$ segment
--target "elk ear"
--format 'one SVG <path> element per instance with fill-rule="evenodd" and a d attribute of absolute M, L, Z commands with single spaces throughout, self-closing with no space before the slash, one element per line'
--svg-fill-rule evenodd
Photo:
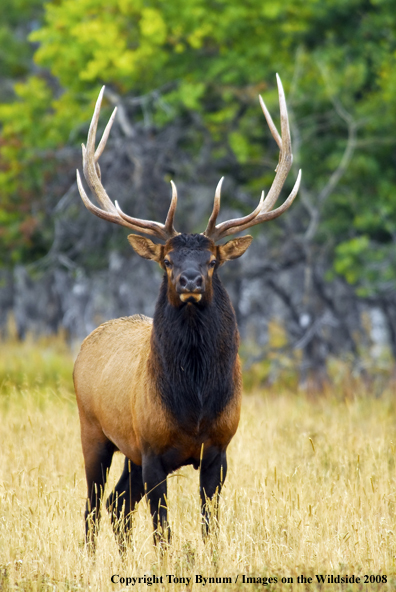
<path fill-rule="evenodd" d="M 128 236 L 128 240 L 135 252 L 142 257 L 148 259 L 158 262 L 162 261 L 164 246 L 162 245 L 153 243 L 150 239 L 137 235 L 131 234 Z"/>
<path fill-rule="evenodd" d="M 226 261 L 235 259 L 243 255 L 250 245 L 253 239 L 253 237 L 249 235 L 242 237 L 231 240 L 224 244 L 217 247 L 218 252 L 218 256 L 220 263 L 224 263 Z"/>

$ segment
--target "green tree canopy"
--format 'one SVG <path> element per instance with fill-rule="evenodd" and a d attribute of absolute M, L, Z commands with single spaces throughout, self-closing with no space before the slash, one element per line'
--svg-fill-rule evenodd
<path fill-rule="evenodd" d="M 48 246 L 49 234 L 34 231 L 42 226 L 41 213 L 49 193 L 58 198 L 50 179 L 64 170 L 54 154 L 66 146 L 75 145 L 82 139 L 100 86 L 105 83 L 121 96 L 142 96 L 157 91 L 150 105 L 150 117 L 156 126 L 165 126 L 185 112 L 196 113 L 217 146 L 214 157 L 221 157 L 223 149 L 232 151 L 238 164 L 238 181 L 256 196 L 272 179 L 271 167 L 262 167 L 264 137 L 269 137 L 257 105 L 257 94 L 262 91 L 273 114 L 277 114 L 275 72 L 281 73 L 291 113 L 297 164 L 304 170 L 304 186 L 296 229 L 303 233 L 314 215 L 318 221 L 312 238 L 319 246 L 330 245 L 333 261 L 333 273 L 341 274 L 364 295 L 371 295 L 395 282 L 395 188 L 396 58 L 396 14 L 391 0 L 331 0 L 325 3 L 315 0 L 189 0 L 149 0 L 59 0 L 46 2 L 44 19 L 40 20 L 40 2 L 19 0 L 20 10 L 13 6 L 0 31 L 0 46 L 16 47 L 20 22 L 30 22 L 30 42 L 35 45 L 35 67 L 27 67 L 32 46 L 23 41 L 19 59 L 14 48 L 6 64 L 8 75 L 16 79 L 13 98 L 4 97 L 0 109 L 2 136 L 0 147 L 1 251 L 6 259 L 11 244 L 19 257 L 36 256 Z M 328 184 L 346 153 L 345 165 L 333 187 Z"/>

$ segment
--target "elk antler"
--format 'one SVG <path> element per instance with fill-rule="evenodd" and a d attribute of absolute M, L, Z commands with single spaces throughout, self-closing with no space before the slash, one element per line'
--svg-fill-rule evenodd
<path fill-rule="evenodd" d="M 280 155 L 275 178 L 266 198 L 264 200 L 264 192 L 262 192 L 260 201 L 256 209 L 248 215 L 243 217 L 229 220 L 216 225 L 216 221 L 220 209 L 221 189 L 223 178 L 219 182 L 216 189 L 213 208 L 207 227 L 203 234 L 216 242 L 223 237 L 240 232 L 252 226 L 278 217 L 290 207 L 297 194 L 301 179 L 301 169 L 292 191 L 284 203 L 276 209 L 272 210 L 283 186 L 291 167 L 293 158 L 291 147 L 291 141 L 286 103 L 283 88 L 280 78 L 277 74 L 277 79 L 281 120 L 281 137 L 261 97 L 259 97 L 261 106 L 271 132 L 280 150 Z"/>
<path fill-rule="evenodd" d="M 99 217 L 117 224 L 130 228 L 143 234 L 154 236 L 165 241 L 178 234 L 174 227 L 173 222 L 177 204 L 177 192 L 175 184 L 171 180 L 172 190 L 172 197 L 165 224 L 131 217 L 125 214 L 118 205 L 117 201 L 113 204 L 101 182 L 101 175 L 98 161 L 104 149 L 118 108 L 115 108 L 105 129 L 99 144 L 95 152 L 95 145 L 96 133 L 102 100 L 105 87 L 103 86 L 98 97 L 89 130 L 86 147 L 82 143 L 83 165 L 84 176 L 101 209 L 92 203 L 85 192 L 78 169 L 76 172 L 78 188 L 82 199 L 87 209 Z"/>

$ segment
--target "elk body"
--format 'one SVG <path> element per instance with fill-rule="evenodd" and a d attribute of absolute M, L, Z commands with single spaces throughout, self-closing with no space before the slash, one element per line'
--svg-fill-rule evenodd
<path fill-rule="evenodd" d="M 85 339 L 75 364 L 74 381 L 80 417 L 82 443 L 88 490 L 85 516 L 87 542 L 93 544 L 99 523 L 103 492 L 114 452 L 119 451 L 125 455 L 124 471 L 106 504 L 111 513 L 114 529 L 121 542 L 131 529 L 131 512 L 145 494 L 150 506 L 156 539 L 169 539 L 167 511 L 167 475 L 186 464 L 200 470 L 200 490 L 204 535 L 208 532 L 211 517 L 207 500 L 215 499 L 211 507 L 216 514 L 218 497 L 227 472 L 226 449 L 238 427 L 241 402 L 241 373 L 238 351 L 239 336 L 234 311 L 218 274 L 218 268 L 227 261 L 240 257 L 253 241 L 251 236 L 236 238 L 222 245 L 215 245 L 222 238 L 278 216 L 290 206 L 298 191 L 300 174 L 290 195 L 280 207 L 273 209 L 292 163 L 291 145 L 286 106 L 282 85 L 278 77 L 282 133 L 279 135 L 261 98 L 261 105 L 273 136 L 280 148 L 280 158 L 274 182 L 266 198 L 262 194 L 258 207 L 248 216 L 216 224 L 220 203 L 221 179 L 216 190 L 213 211 L 203 234 L 179 234 L 173 224 L 177 201 L 176 187 L 172 182 L 172 198 L 165 224 L 131 217 L 110 200 L 101 182 L 98 160 L 104 149 L 115 114 L 115 110 L 95 151 L 95 138 L 103 92 L 99 95 L 88 136 L 87 147 L 83 146 L 84 175 L 100 206 L 92 204 L 85 192 L 78 171 L 77 180 L 80 193 L 87 208 L 100 217 L 163 241 L 160 245 L 146 237 L 133 234 L 127 236 L 131 246 L 140 256 L 158 262 L 164 273 L 153 319 L 138 315 L 106 322 Z"/>

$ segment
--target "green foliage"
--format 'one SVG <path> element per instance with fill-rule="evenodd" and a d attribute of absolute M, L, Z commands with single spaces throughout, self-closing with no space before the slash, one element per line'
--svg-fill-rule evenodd
<path fill-rule="evenodd" d="M 364 235 L 354 238 L 339 245 L 336 249 L 334 267 L 336 272 L 343 276 L 351 284 L 356 285 L 358 296 L 374 296 L 382 291 L 389 290 L 390 286 L 394 285 L 396 280 L 396 253 L 393 246 L 386 246 L 369 240 L 368 236 Z"/>
<path fill-rule="evenodd" d="M 5 343 L 0 343 L 0 374 L 1 396 L 3 403 L 6 396 L 14 396 L 16 392 L 20 392 L 27 389 L 45 388 L 57 394 L 62 390 L 73 392 L 72 374 L 73 360 L 63 335 L 59 335 L 51 338 L 42 338 L 38 340 L 30 336 L 23 342 L 18 341 L 14 336 Z"/>
<path fill-rule="evenodd" d="M 27 202 L 26 185 L 23 181 L 25 164 L 23 143 L 25 142 L 24 135 L 34 133 L 31 128 L 35 121 L 28 114 L 36 108 L 43 97 L 24 97 L 24 108 L 16 113 L 12 103 L 13 95 L 12 88 L 19 89 L 24 94 L 22 80 L 31 72 L 33 48 L 26 38 L 43 13 L 42 0 L 3 0 L 0 5 L 0 121 L 2 125 L 0 140 L 0 261 L 4 263 L 19 261 L 26 252 L 25 247 L 31 244 L 31 238 L 38 224 L 38 218 L 32 214 Z M 36 174 L 36 179 L 44 174 L 41 168 Z M 41 105 L 41 111 L 45 112 L 45 106 Z"/>
<path fill-rule="evenodd" d="M 335 270 L 346 278 L 349 283 L 356 284 L 364 268 L 365 263 L 367 259 L 367 254 L 369 246 L 369 240 L 367 236 L 360 236 L 343 243 L 336 248 L 336 253 L 337 257 L 335 263 Z"/>
<path fill-rule="evenodd" d="M 83 0 L 78 4 L 73 0 L 65 0 L 47 5 L 45 26 L 31 35 L 31 40 L 42 43 L 36 54 L 36 61 L 56 74 L 63 87 L 79 91 L 85 91 L 90 84 L 105 81 L 123 91 L 145 92 L 182 76 L 191 85 L 207 84 L 220 76 L 224 81 L 240 83 L 242 64 L 252 69 L 252 56 L 269 55 L 274 37 L 254 46 L 247 42 L 243 33 L 254 34 L 255 42 L 259 39 L 258 28 L 252 24 L 260 20 L 262 8 L 257 1 L 242 6 L 238 1 L 219 3 L 223 18 L 218 22 L 218 11 L 213 4 L 199 0 L 193 0 L 187 4 L 179 0 L 171 3 L 159 0 L 147 4 L 139 1 L 115 0 Z M 287 3 L 281 10 L 283 18 L 288 13 Z"/>
<path fill-rule="evenodd" d="M 2 0 L 0 7 L 0 54 L 1 72 L 0 77 L 3 83 L 8 79 L 17 79 L 29 73 L 32 50 L 27 39 L 27 35 L 33 26 L 36 19 L 40 18 L 43 8 L 42 0 Z M 2 99 L 7 91 L 7 87 L 3 85 L 0 91 L 0 96 Z"/>
<path fill-rule="evenodd" d="M 24 245 L 35 243 L 33 228 L 44 225 L 37 213 L 42 207 L 47 181 L 57 173 L 53 152 L 68 143 L 77 144 L 82 126 L 89 118 L 100 86 L 105 83 L 121 94 L 143 95 L 159 88 L 160 96 L 151 115 L 157 125 L 163 125 L 187 111 L 196 111 L 214 141 L 214 155 L 229 151 L 238 162 L 247 186 L 254 192 L 267 174 L 262 167 L 263 141 L 269 137 L 257 104 L 257 93 L 262 92 L 277 121 L 277 95 L 273 75 L 279 70 L 300 136 L 299 165 L 304 169 L 304 181 L 313 196 L 318 194 L 340 162 L 347 143 L 347 125 L 340 108 L 358 125 L 356 151 L 338 187 L 323 206 L 322 220 L 315 240 L 334 244 L 334 269 L 363 293 L 373 292 L 366 283 L 395 281 L 391 268 L 394 248 L 393 222 L 396 212 L 394 192 L 396 177 L 394 158 L 396 114 L 396 84 L 394 75 L 396 56 L 396 17 L 392 0 L 332 0 L 328 2 L 293 0 L 216 0 L 167 1 L 163 0 L 56 0 L 45 3 L 45 20 L 37 27 L 41 4 L 38 0 L 6 0 L 0 10 L 0 50 L 6 55 L 7 73 L 15 79 L 28 75 L 14 86 L 14 101 L 4 99 L 0 107 L 0 121 L 2 125 L 0 180 L 2 229 L 0 235 L 0 252 L 6 253 L 11 244 L 25 258 Z M 30 23 L 30 42 L 37 44 L 35 73 L 28 65 L 31 48 L 25 38 L 21 52 L 16 51 L 21 23 Z M 17 239 L 22 222 L 31 231 Z M 276 163 L 275 145 L 268 142 L 273 158 Z M 372 273 L 364 273 L 368 262 Z"/>

